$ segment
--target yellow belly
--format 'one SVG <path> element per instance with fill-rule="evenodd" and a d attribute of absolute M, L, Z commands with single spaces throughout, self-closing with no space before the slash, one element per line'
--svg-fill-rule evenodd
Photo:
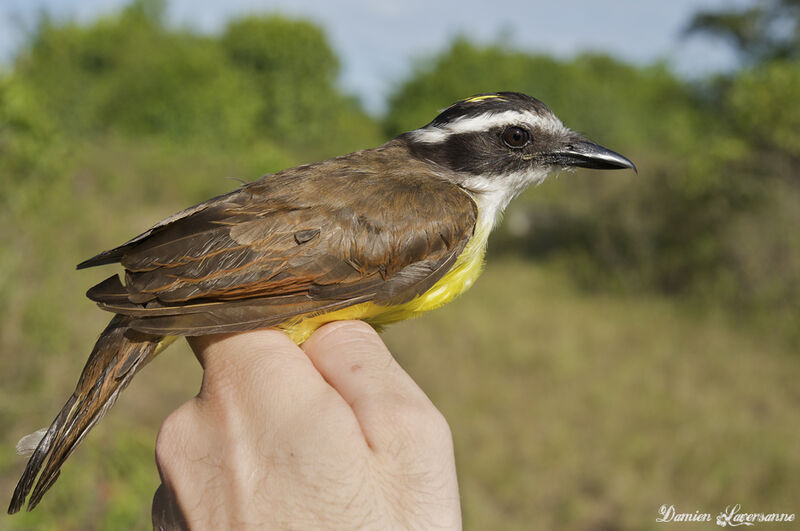
<path fill-rule="evenodd" d="M 391 323 L 414 317 L 422 313 L 440 307 L 468 289 L 480 274 L 483 267 L 483 260 L 490 228 L 484 225 L 478 225 L 475 233 L 450 271 L 443 277 L 428 291 L 404 304 L 392 306 L 382 306 L 369 302 L 359 304 L 339 310 L 282 324 L 278 328 L 284 330 L 295 343 L 299 344 L 306 340 L 314 330 L 328 322 L 354 319 L 363 320 L 378 328 Z"/>

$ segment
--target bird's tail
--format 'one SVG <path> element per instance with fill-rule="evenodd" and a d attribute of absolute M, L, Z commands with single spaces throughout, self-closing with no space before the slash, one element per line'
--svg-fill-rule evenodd
<path fill-rule="evenodd" d="M 94 425 L 101 419 L 136 373 L 162 349 L 157 348 L 164 338 L 137 332 L 128 327 L 131 317 L 116 315 L 100 336 L 83 370 L 75 390 L 49 428 L 23 438 L 18 446 L 18 452 L 36 444 L 36 438 L 40 438 L 16 487 L 8 511 L 9 515 L 18 512 L 33 488 L 28 504 L 28 510 L 33 509 L 56 480 L 65 461 Z"/>

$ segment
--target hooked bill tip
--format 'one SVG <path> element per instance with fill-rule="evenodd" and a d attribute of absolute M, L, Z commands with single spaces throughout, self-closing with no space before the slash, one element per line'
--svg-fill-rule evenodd
<path fill-rule="evenodd" d="M 602 146 L 589 141 L 583 141 L 570 144 L 566 149 L 560 150 L 557 154 L 561 162 L 568 166 L 581 167 L 604 170 L 625 169 L 632 169 L 638 176 L 638 170 L 632 161 L 620 154 Z"/>

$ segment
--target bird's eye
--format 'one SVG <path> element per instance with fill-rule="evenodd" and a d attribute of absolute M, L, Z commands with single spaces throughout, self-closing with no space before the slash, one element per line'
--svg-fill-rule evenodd
<path fill-rule="evenodd" d="M 502 139 L 507 146 L 513 148 L 520 148 L 525 146 L 528 142 L 530 137 L 528 131 L 520 127 L 515 126 L 506 128 L 502 135 Z"/>

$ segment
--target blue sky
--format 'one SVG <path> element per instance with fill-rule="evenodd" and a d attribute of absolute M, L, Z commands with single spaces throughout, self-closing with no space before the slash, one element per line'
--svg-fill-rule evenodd
<path fill-rule="evenodd" d="M 604 51 L 631 62 L 643 64 L 662 59 L 667 60 L 680 74 L 692 76 L 729 67 L 734 59 L 721 43 L 697 37 L 686 39 L 680 33 L 692 13 L 702 9 L 741 5 L 744 0 L 562 0 L 558 2 L 514 0 L 337 0 L 170 0 L 169 19 L 173 24 L 190 26 L 206 32 L 218 31 L 231 17 L 252 13 L 281 13 L 309 18 L 324 27 L 333 46 L 342 60 L 342 86 L 360 97 L 372 111 L 379 111 L 392 88 L 409 73 L 415 60 L 439 51 L 456 35 L 465 35 L 479 42 L 490 42 L 501 38 L 522 49 L 568 57 L 582 51 Z M 85 21 L 119 9 L 128 0 L 0 0 L 0 61 L 8 62 L 39 12 L 44 9 L 58 17 Z"/>

